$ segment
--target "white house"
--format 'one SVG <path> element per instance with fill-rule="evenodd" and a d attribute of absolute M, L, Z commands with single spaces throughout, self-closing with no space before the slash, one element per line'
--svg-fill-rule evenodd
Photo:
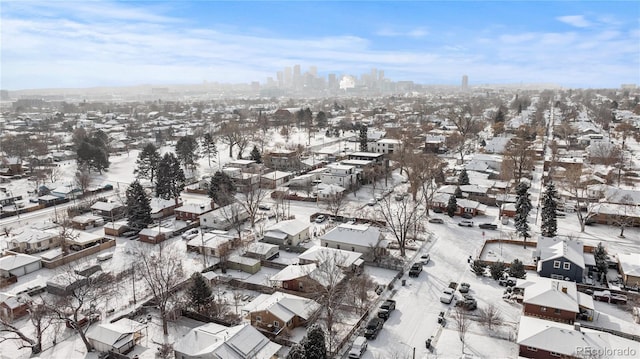
<path fill-rule="evenodd" d="M 368 225 L 341 224 L 320 237 L 322 247 L 327 247 L 357 252 L 364 254 L 373 254 L 377 248 L 383 249 L 387 247 L 388 243 L 383 237 L 378 228 Z"/>
<path fill-rule="evenodd" d="M 261 240 L 264 242 L 278 245 L 295 246 L 301 243 L 301 242 L 310 238 L 309 229 L 309 223 L 307 223 L 294 219 L 292 220 L 287 220 L 279 222 L 265 229 L 264 238 Z"/>
<path fill-rule="evenodd" d="M 387 154 L 391 154 L 398 151 L 402 149 L 402 141 L 395 139 L 388 139 L 384 138 L 386 139 L 381 139 L 375 142 L 368 143 L 368 151 L 371 152 Z"/>
<path fill-rule="evenodd" d="M 91 328 L 87 333 L 87 338 L 97 351 L 104 352 L 113 351 L 122 354 L 131 350 L 142 337 L 142 329 L 146 328 L 146 325 L 127 318 L 123 318 L 113 323 L 102 323 Z"/>
<path fill-rule="evenodd" d="M 356 182 L 356 167 L 354 166 L 336 164 L 332 164 L 325 167 L 329 170 L 321 175 L 321 181 L 325 184 L 329 184 L 338 185 L 342 187 L 349 188 Z"/>
<path fill-rule="evenodd" d="M 270 341 L 262 334 L 258 330 L 247 324 L 231 327 L 227 327 L 214 323 L 209 323 L 195 328 L 190 331 L 174 345 L 175 357 L 181 359 L 221 358 L 230 359 L 246 359 L 250 358 L 263 359 L 270 359 L 280 350 L 281 346 Z"/>
<path fill-rule="evenodd" d="M 200 216 L 200 225 L 204 228 L 213 228 L 219 230 L 228 230 L 233 227 L 237 223 L 241 223 L 249 218 L 249 214 L 245 208 L 239 203 L 235 202 L 225 206 L 217 208 L 210 212 L 205 213 Z"/>

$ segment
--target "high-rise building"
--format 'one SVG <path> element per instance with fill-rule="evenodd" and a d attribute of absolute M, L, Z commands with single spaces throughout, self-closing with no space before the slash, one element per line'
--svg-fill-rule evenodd
<path fill-rule="evenodd" d="M 378 81 L 382 82 L 383 80 L 384 82 L 384 70 L 380 70 L 378 73 Z"/>
<path fill-rule="evenodd" d="M 302 81 L 301 72 L 301 68 L 299 64 L 295 64 L 293 70 L 293 87 L 297 89 L 302 87 L 303 79 Z"/>
<path fill-rule="evenodd" d="M 309 68 L 309 72 L 314 78 L 317 77 L 317 67 L 315 66 L 310 66 Z"/>
<path fill-rule="evenodd" d="M 283 71 L 278 71 L 277 74 L 277 84 L 279 88 L 283 88 L 284 86 L 284 75 Z"/>
<path fill-rule="evenodd" d="M 335 89 L 338 87 L 337 78 L 336 74 L 332 73 L 328 74 L 328 81 L 327 85 L 329 89 Z"/>
<path fill-rule="evenodd" d="M 468 77 L 467 75 L 463 75 L 462 78 L 462 90 L 465 90 L 465 92 L 468 88 Z"/>
<path fill-rule="evenodd" d="M 290 67 L 285 67 L 284 70 L 284 87 L 290 87 L 293 85 L 292 68 Z"/>

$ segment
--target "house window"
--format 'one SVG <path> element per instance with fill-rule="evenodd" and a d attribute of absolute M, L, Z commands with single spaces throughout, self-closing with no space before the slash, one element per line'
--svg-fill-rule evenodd
<path fill-rule="evenodd" d="M 550 355 L 554 357 L 560 357 L 561 355 L 561 354 L 554 352 L 550 352 Z"/>
<path fill-rule="evenodd" d="M 287 289 L 288 287 L 288 283 L 287 282 L 283 282 L 283 288 Z"/>
<path fill-rule="evenodd" d="M 273 323 L 274 327 L 279 327 L 279 323 L 280 324 L 278 321 L 274 321 Z"/>
<path fill-rule="evenodd" d="M 559 261 L 554 261 L 553 267 L 556 269 L 559 269 L 561 266 L 561 262 Z"/>
<path fill-rule="evenodd" d="M 550 275 L 551 279 L 562 280 L 565 278 L 561 275 L 553 274 Z"/>
<path fill-rule="evenodd" d="M 299 289 L 302 291 L 304 289 L 303 284 L 301 281 L 299 284 Z"/>
<path fill-rule="evenodd" d="M 337 248 L 338 249 L 340 249 L 340 245 L 338 243 Z"/>
<path fill-rule="evenodd" d="M 539 349 L 532 347 L 527 347 L 528 352 L 529 351 L 535 352 Z"/>
<path fill-rule="evenodd" d="M 555 308 L 554 313 L 557 315 L 561 314 L 561 310 L 560 309 L 556 309 Z"/>
<path fill-rule="evenodd" d="M 261 322 L 261 316 L 256 316 L 256 322 Z"/>
<path fill-rule="evenodd" d="M 569 270 L 570 268 L 570 264 L 571 266 L 570 262 L 564 262 L 563 265 L 563 269 L 565 270 Z"/>
<path fill-rule="evenodd" d="M 541 306 L 540 309 L 541 312 L 546 312 L 547 310 L 547 308 L 543 306 Z"/>
<path fill-rule="evenodd" d="M 353 247 L 351 247 L 351 251 L 354 252 L 355 250 L 355 248 Z"/>

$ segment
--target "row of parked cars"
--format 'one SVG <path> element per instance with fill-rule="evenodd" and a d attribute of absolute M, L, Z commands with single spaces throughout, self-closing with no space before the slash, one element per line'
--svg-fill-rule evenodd
<path fill-rule="evenodd" d="M 396 308 L 396 300 L 386 299 L 381 305 L 375 318 L 373 318 L 368 322 L 364 332 L 364 336 L 360 336 L 356 338 L 349 352 L 348 357 L 356 359 L 361 358 L 363 354 L 366 350 L 368 345 L 368 340 L 375 340 L 382 329 L 385 321 L 389 318 L 391 314 Z"/>

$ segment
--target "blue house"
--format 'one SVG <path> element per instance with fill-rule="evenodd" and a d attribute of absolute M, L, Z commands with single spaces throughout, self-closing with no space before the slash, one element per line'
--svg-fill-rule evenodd
<path fill-rule="evenodd" d="M 585 267 L 585 260 L 583 250 L 583 243 L 579 241 L 564 239 L 543 237 L 538 241 L 536 250 L 533 257 L 537 260 L 537 271 L 540 276 L 555 279 L 573 281 L 577 283 L 582 283 L 586 274 Z"/>

